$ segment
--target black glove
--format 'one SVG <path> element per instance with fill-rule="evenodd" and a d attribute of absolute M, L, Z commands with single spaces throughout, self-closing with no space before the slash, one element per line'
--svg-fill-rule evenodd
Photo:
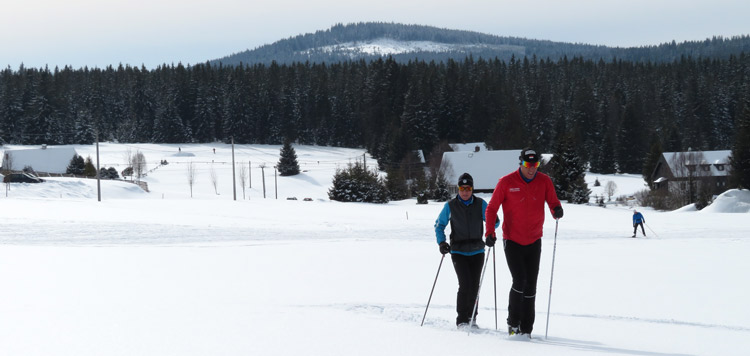
<path fill-rule="evenodd" d="M 440 253 L 443 254 L 450 253 L 450 245 L 446 242 L 445 241 L 441 243 L 440 242 L 439 247 Z"/>
<path fill-rule="evenodd" d="M 553 212 L 554 210 L 553 216 L 555 219 L 559 219 L 563 217 L 563 208 L 560 206 L 558 206 L 553 209 Z"/>
<path fill-rule="evenodd" d="M 491 247 L 493 247 L 495 244 L 497 239 L 495 233 L 491 233 L 486 236 L 485 242 L 486 246 Z"/>

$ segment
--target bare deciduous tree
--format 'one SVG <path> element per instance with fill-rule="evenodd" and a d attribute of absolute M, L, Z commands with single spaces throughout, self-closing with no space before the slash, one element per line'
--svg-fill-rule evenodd
<path fill-rule="evenodd" d="M 123 156 L 126 166 L 122 173 L 122 176 L 125 177 L 128 170 L 127 168 L 131 168 L 130 173 L 131 180 L 133 179 L 132 168 L 132 160 L 133 154 L 132 156 L 132 152 L 129 148 L 124 152 Z"/>
<path fill-rule="evenodd" d="M 604 187 L 605 192 L 608 196 L 608 201 L 611 201 L 611 197 L 614 195 L 617 190 L 617 186 L 615 182 L 611 181 L 608 181 L 605 185 L 605 189 Z"/>
<path fill-rule="evenodd" d="M 212 162 L 210 169 L 210 175 L 211 183 L 213 186 L 216 194 L 219 195 L 218 190 L 218 178 Z"/>
<path fill-rule="evenodd" d="M 239 173 L 240 183 L 243 193 L 243 199 L 245 199 L 246 181 L 247 183 L 248 170 L 247 166 L 244 165 L 244 163 L 240 163 Z"/>
<path fill-rule="evenodd" d="M 702 152 L 697 152 L 690 151 L 678 153 L 674 155 L 671 162 L 671 167 L 676 178 L 674 183 L 670 183 L 669 188 L 669 192 L 677 197 L 680 201 L 679 206 L 696 202 L 699 192 L 704 190 L 705 177 L 710 175 L 710 171 L 702 168 L 706 163 Z"/>
<path fill-rule="evenodd" d="M 8 152 L 6 152 L 4 156 L 3 162 L 2 165 L 2 171 L 8 173 L 12 171 L 13 165 L 13 154 Z"/>
<path fill-rule="evenodd" d="M 187 171 L 188 182 L 190 189 L 191 199 L 193 196 L 193 187 L 195 182 L 196 176 L 196 170 L 194 165 L 192 161 L 188 162 Z"/>
<path fill-rule="evenodd" d="M 6 152 L 2 163 L 2 172 L 6 177 L 5 176 L 4 181 L 6 184 L 6 198 L 7 196 L 11 186 L 9 177 L 7 177 L 7 175 L 11 173 L 13 165 L 13 154 L 11 153 Z"/>
<path fill-rule="evenodd" d="M 133 168 L 133 172 L 137 180 L 144 176 L 144 171 L 145 173 L 147 163 L 144 155 L 138 149 L 132 157 L 131 165 Z"/>

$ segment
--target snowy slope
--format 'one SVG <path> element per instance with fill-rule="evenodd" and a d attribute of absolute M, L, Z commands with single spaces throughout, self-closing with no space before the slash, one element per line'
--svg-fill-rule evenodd
<path fill-rule="evenodd" d="M 353 59 L 359 57 L 363 54 L 384 56 L 408 53 L 429 52 L 439 53 L 452 51 L 469 54 L 474 51 L 483 50 L 509 50 L 516 51 L 520 53 L 524 53 L 525 47 L 513 45 L 479 44 L 465 44 L 443 43 L 431 41 L 410 41 L 398 40 L 390 38 L 378 38 L 370 40 L 354 42 L 349 42 L 317 48 L 314 50 L 329 53 L 346 54 Z M 303 54 L 308 54 L 313 51 L 310 50 L 299 52 Z"/>
<path fill-rule="evenodd" d="M 545 333 L 555 221 L 547 218 L 537 301 L 537 319 L 532 341 L 510 339 L 495 328 L 492 255 L 482 289 L 478 321 L 484 332 L 469 335 L 454 329 L 456 280 L 448 256 L 442 266 L 424 326 L 419 327 L 440 260 L 432 226 L 442 205 L 434 202 L 419 206 L 412 199 L 381 205 L 330 202 L 325 196 L 336 168 L 363 157 L 363 150 L 303 146 L 295 147 L 304 173 L 294 177 L 277 177 L 279 198 L 275 200 L 273 168 L 264 169 L 267 193 L 264 200 L 260 164 L 275 165 L 280 146 L 235 146 L 237 162 L 252 162 L 252 184 L 244 200 L 240 187 L 235 201 L 231 181 L 231 147 L 224 145 L 131 145 L 106 144 L 101 147 L 102 166 L 122 169 L 123 152 L 141 150 L 149 162 L 149 194 L 128 183 L 102 182 L 102 202 L 97 202 L 96 181 L 55 178 L 39 185 L 15 184 L 0 199 L 0 321 L 0 355 L 432 355 L 457 354 L 578 355 L 744 355 L 750 343 L 750 313 L 746 275 L 750 267 L 750 221 L 747 217 L 747 192 L 729 191 L 703 211 L 658 212 L 643 207 L 649 237 L 632 239 L 631 206 L 611 204 L 606 208 L 565 204 L 565 217 L 559 221 L 548 339 Z M 501 330 L 510 279 L 501 250 L 496 255 L 498 317 Z M 615 180 L 620 197 L 644 188 L 642 179 L 634 175 L 598 176 L 600 182 Z M 186 164 L 192 160 L 199 168 L 192 199 L 186 177 Z M 79 154 L 95 156 L 92 146 L 75 146 Z M 210 181 L 211 166 L 219 177 L 217 189 Z M 170 164 L 157 166 L 163 158 Z"/>

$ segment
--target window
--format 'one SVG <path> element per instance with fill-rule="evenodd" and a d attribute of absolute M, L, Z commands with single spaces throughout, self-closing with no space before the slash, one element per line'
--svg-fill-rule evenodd
<path fill-rule="evenodd" d="M 717 170 L 720 171 L 724 171 L 724 164 L 715 164 Z"/>

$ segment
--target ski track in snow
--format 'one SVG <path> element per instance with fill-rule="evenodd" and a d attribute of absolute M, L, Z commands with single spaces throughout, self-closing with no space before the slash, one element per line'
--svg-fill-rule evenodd
<path fill-rule="evenodd" d="M 665 353 L 657 352 L 610 347 L 600 344 L 587 341 L 552 337 L 547 339 L 539 338 L 532 338 L 529 342 L 547 345 L 564 347 L 576 350 L 591 352 L 598 354 L 623 354 L 641 356 L 692 356 L 691 354 L 675 353 Z"/>
<path fill-rule="evenodd" d="M 312 234 L 306 231 L 298 231 L 280 230 L 274 227 L 261 228 L 255 227 L 238 228 L 232 227 L 176 225 L 163 224 L 97 223 L 68 221 L 63 223 L 35 222 L 31 224 L 0 219 L 4 231 L 0 236 L 0 244 L 19 245 L 107 246 L 124 245 L 203 245 L 208 246 L 224 243 L 243 244 L 254 241 L 266 243 L 287 242 L 296 240 L 335 241 L 362 239 L 362 237 L 354 234 L 351 226 L 343 224 L 325 223 L 327 232 Z M 384 239 L 410 240 L 415 237 L 397 229 Z M 94 236 L 91 231 L 97 231 Z"/>
<path fill-rule="evenodd" d="M 654 319 L 620 316 L 607 315 L 581 314 L 564 314 L 554 313 L 551 315 L 555 315 L 579 318 L 591 318 L 624 321 L 642 322 L 654 324 L 666 324 L 697 327 L 716 329 L 721 329 L 745 332 L 750 332 L 750 327 L 737 326 L 714 324 L 710 324 L 669 319 Z"/>
<path fill-rule="evenodd" d="M 687 356 L 691 354 L 675 353 L 665 353 L 612 347 L 596 342 L 555 337 L 545 338 L 540 334 L 532 334 L 532 338 L 528 339 L 524 336 L 508 336 L 501 321 L 496 329 L 490 327 L 469 331 L 457 330 L 454 321 L 442 318 L 430 317 L 429 312 L 422 326 L 448 331 L 459 331 L 468 335 L 479 336 L 485 335 L 513 342 L 528 342 L 561 347 L 601 354 L 608 353 L 647 356 Z M 298 307 L 305 308 L 313 307 L 324 308 L 332 308 L 370 316 L 380 316 L 389 321 L 420 325 L 424 314 L 425 305 L 407 304 L 334 304 L 330 305 L 307 305 Z M 709 328 L 728 329 L 738 331 L 750 331 L 750 328 L 720 325 L 716 325 L 670 320 L 653 320 L 640 318 L 597 315 L 563 314 L 553 313 L 552 315 L 577 318 L 593 318 L 607 320 L 679 325 Z M 431 305 L 429 309 L 450 310 L 454 310 L 454 306 L 446 305 Z M 486 313 L 494 313 L 492 308 L 479 308 Z"/>
<path fill-rule="evenodd" d="M 420 324 L 424 313 L 425 305 L 387 304 L 336 304 L 332 305 L 320 305 L 315 307 L 328 307 L 345 310 L 351 312 L 362 314 L 375 315 L 381 315 L 386 319 L 392 321 L 413 323 Z M 744 332 L 750 332 L 750 327 L 702 323 L 669 319 L 653 319 L 625 316 L 586 314 L 576 314 L 552 313 L 552 316 L 633 322 L 640 323 L 661 324 L 696 327 L 714 329 L 720 329 Z M 442 329 L 451 330 L 455 329 L 455 324 L 453 320 L 441 319 L 436 320 L 434 316 L 430 317 L 429 312 L 425 320 L 425 324 Z M 429 310 L 454 310 L 455 306 L 445 305 L 430 305 Z M 493 308 L 479 308 L 479 311 L 489 314 L 495 313 Z M 546 313 L 537 313 L 539 317 L 546 317 Z M 488 331 L 491 329 L 480 329 L 484 331 Z"/>

